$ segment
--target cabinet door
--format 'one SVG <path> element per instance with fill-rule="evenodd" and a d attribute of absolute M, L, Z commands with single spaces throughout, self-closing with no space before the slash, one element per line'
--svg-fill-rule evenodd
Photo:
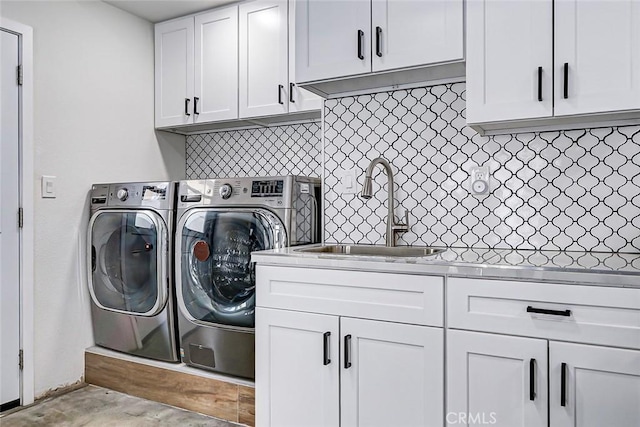
<path fill-rule="evenodd" d="M 556 73 L 555 116 L 634 109 L 640 109 L 640 2 L 632 0 L 604 1 L 561 0 L 555 2 L 555 67 Z"/>
<path fill-rule="evenodd" d="M 307 426 L 330 427 L 339 425 L 339 381 L 338 377 L 339 349 L 338 339 L 339 329 L 339 321 L 337 316 L 322 315 L 262 308 L 256 308 L 256 426 L 292 427 Z"/>
<path fill-rule="evenodd" d="M 555 39 L 556 99 L 555 116 L 637 109 L 640 108 L 640 29 L 640 3 L 636 0 L 607 1 L 603 0 L 591 1 L 564 0 L 555 2 Z"/>
<path fill-rule="evenodd" d="M 397 0 L 372 0 L 372 71 L 377 71 L 458 60 L 463 59 L 463 0 L 433 1 Z"/>
<path fill-rule="evenodd" d="M 239 109 L 240 117 L 253 117 L 287 113 L 288 81 L 288 71 L 287 4 L 286 0 L 257 0 L 240 4 L 239 9 L 240 20 L 239 25 L 240 66 L 239 75 Z"/>
<path fill-rule="evenodd" d="M 296 0 L 290 0 L 289 5 L 289 59 L 288 63 L 289 81 L 289 112 L 298 112 L 314 110 L 320 110 L 322 106 L 323 100 L 321 97 L 301 88 L 296 84 L 295 63 L 295 46 L 296 42 L 295 37 L 295 16 Z"/>
<path fill-rule="evenodd" d="M 565 343 L 551 342 L 549 346 L 550 425 L 554 427 L 640 426 L 640 351 Z"/>
<path fill-rule="evenodd" d="M 547 426 L 547 340 L 497 335 L 453 330 L 447 332 L 447 425 L 468 425 L 489 424 L 500 427 Z"/>
<path fill-rule="evenodd" d="M 238 117 L 238 37 L 238 10 L 237 6 L 226 8 L 195 16 L 195 76 L 194 103 L 195 123 L 221 120 L 234 119 Z"/>
<path fill-rule="evenodd" d="M 553 113 L 552 91 L 553 73 L 552 61 L 553 37 L 553 0 L 523 1 L 499 0 L 473 0 L 467 2 L 467 39 L 466 59 L 467 81 L 467 123 L 477 123 L 534 118 L 551 117 Z"/>
<path fill-rule="evenodd" d="M 157 24 L 155 28 L 155 121 L 156 127 L 163 127 L 193 123 L 193 104 L 192 100 L 194 84 L 194 21 L 193 17 Z"/>
<path fill-rule="evenodd" d="M 379 427 L 398 426 L 431 426 L 442 425 L 443 413 L 443 330 L 438 328 L 347 318 L 341 318 L 341 332 L 343 348 L 341 355 L 341 427 L 356 426 Z"/>
<path fill-rule="evenodd" d="M 371 72 L 371 17 L 370 0 L 298 0 L 296 4 L 296 77 L 298 82 L 303 82 L 347 76 Z"/>

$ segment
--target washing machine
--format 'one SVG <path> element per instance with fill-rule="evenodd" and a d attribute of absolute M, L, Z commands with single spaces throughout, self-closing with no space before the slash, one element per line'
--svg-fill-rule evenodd
<path fill-rule="evenodd" d="M 181 358 L 184 363 L 200 368 L 239 377 L 254 379 L 255 350 L 254 339 L 255 313 L 255 264 L 251 262 L 251 252 L 288 246 L 319 242 L 319 203 L 320 179 L 297 176 L 283 176 L 263 178 L 234 178 L 182 181 L 178 188 L 175 264 Z"/>
<path fill-rule="evenodd" d="M 94 184 L 91 191 L 91 216 L 88 228 L 88 282 L 91 299 L 91 311 L 95 345 L 146 358 L 178 363 L 177 328 L 175 317 L 175 300 L 172 279 L 172 228 L 175 217 L 175 183 L 169 182 Z"/>

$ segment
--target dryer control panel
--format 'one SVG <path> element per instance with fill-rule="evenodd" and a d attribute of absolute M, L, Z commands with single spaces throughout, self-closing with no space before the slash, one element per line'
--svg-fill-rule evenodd
<path fill-rule="evenodd" d="M 147 183 L 128 183 L 106 184 L 93 184 L 91 194 L 91 208 L 93 210 L 105 207 L 149 207 L 157 209 L 169 210 L 173 208 L 173 201 L 172 197 L 174 184 L 170 182 L 151 182 Z"/>

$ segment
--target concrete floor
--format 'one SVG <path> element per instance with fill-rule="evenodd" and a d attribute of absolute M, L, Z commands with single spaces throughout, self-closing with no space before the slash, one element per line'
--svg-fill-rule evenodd
<path fill-rule="evenodd" d="M 237 427 L 237 424 L 124 394 L 110 390 L 90 385 L 66 394 L 44 400 L 26 408 L 1 416 L 0 423 L 1 427 L 63 426 L 62 427 L 90 426 L 101 427 L 139 427 L 156 426 L 205 427 Z"/>

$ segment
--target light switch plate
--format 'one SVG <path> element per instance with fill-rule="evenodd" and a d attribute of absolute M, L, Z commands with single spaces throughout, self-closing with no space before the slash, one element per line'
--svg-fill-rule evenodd
<path fill-rule="evenodd" d="M 42 176 L 41 185 L 41 198 L 56 198 L 56 190 L 55 186 L 56 176 Z"/>
<path fill-rule="evenodd" d="M 339 174 L 340 180 L 341 194 L 357 194 L 358 191 L 357 188 L 356 169 L 350 169 L 348 170 L 342 170 Z"/>

